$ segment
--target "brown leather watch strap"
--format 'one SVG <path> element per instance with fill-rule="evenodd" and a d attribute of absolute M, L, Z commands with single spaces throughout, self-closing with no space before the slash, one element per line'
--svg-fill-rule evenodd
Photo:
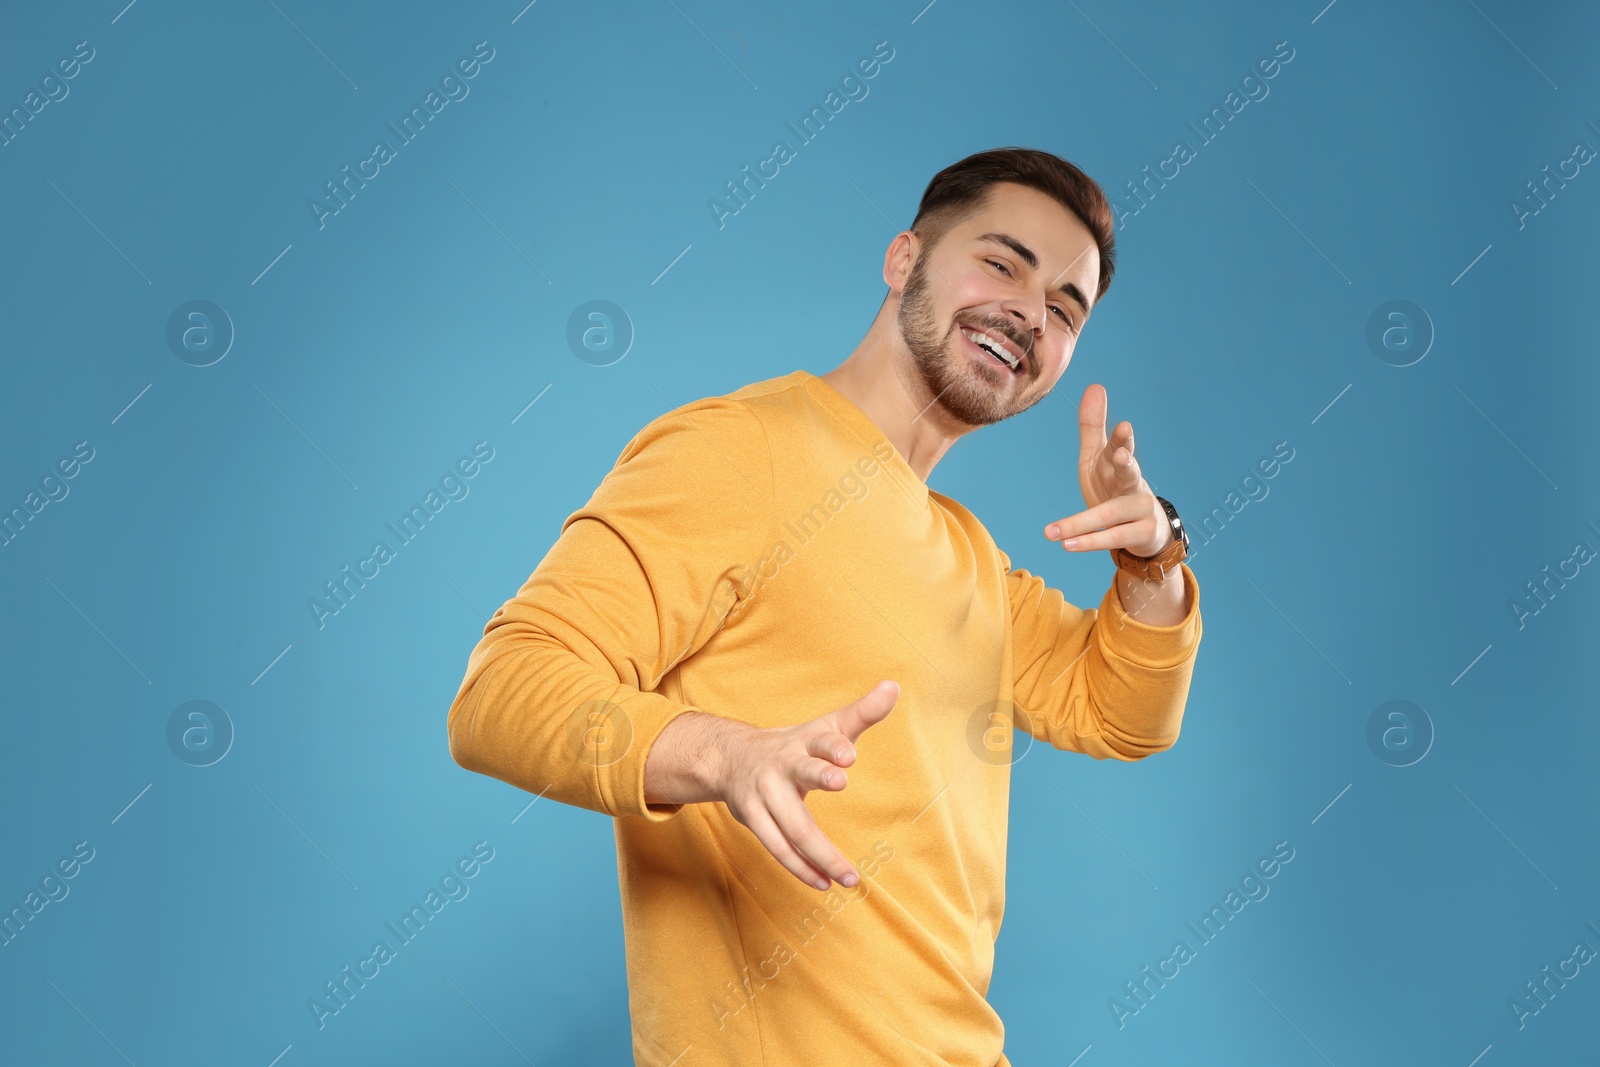
<path fill-rule="evenodd" d="M 1125 570 L 1136 576 L 1152 580 L 1164 580 L 1188 555 L 1188 537 L 1174 506 L 1158 495 L 1157 500 L 1162 506 L 1172 528 L 1173 538 L 1161 552 L 1152 557 L 1137 556 L 1120 547 L 1110 550 L 1117 568 Z"/>
<path fill-rule="evenodd" d="M 1163 580 L 1188 555 L 1180 538 L 1175 538 L 1161 553 L 1153 557 L 1143 557 L 1137 556 L 1120 547 L 1112 549 L 1113 558 L 1118 568 L 1140 577 L 1152 580 Z"/>

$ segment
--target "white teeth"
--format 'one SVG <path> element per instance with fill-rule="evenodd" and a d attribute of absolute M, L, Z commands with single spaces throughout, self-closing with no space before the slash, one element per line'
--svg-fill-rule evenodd
<path fill-rule="evenodd" d="M 1016 369 L 1019 364 L 1019 360 L 1013 356 L 1006 346 L 991 335 L 967 330 L 962 330 L 963 334 L 974 343 L 991 350 L 1013 369 Z"/>

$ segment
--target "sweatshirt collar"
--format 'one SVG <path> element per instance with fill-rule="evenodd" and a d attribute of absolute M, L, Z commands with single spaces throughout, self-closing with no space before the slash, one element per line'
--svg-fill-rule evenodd
<path fill-rule="evenodd" d="M 893 453 L 893 459 L 883 464 L 917 507 L 927 507 L 929 497 L 929 489 L 926 482 L 920 478 L 878 425 L 864 410 L 822 378 L 802 369 L 794 372 L 809 391 L 848 433 L 869 448 L 883 442 L 888 444 Z"/>

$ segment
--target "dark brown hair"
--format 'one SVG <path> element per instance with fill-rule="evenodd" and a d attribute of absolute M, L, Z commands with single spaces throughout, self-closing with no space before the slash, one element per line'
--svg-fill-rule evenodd
<path fill-rule="evenodd" d="M 984 151 L 969 156 L 938 172 L 928 184 L 911 227 L 930 251 L 951 228 L 983 207 L 995 182 L 1011 182 L 1037 189 L 1058 201 L 1085 225 L 1095 240 L 1099 252 L 1100 268 L 1096 305 L 1109 286 L 1115 267 L 1114 216 L 1102 188 L 1074 164 L 1042 150 L 1011 146 Z"/>

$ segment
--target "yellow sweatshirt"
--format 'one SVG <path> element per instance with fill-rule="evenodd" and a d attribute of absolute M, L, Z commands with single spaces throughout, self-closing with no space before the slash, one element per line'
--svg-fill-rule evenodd
<path fill-rule="evenodd" d="M 801 370 L 682 406 L 653 420 L 637 434 L 519 591 L 488 621 L 447 718 L 451 754 L 459 764 L 548 799 L 614 815 L 634 1056 L 640 1067 L 787 1067 L 804 1063 L 1005 1067 L 1002 1021 L 986 1000 L 1003 906 L 1011 759 L 1034 739 L 1101 759 L 1136 760 L 1176 743 L 1202 628 L 1194 572 L 1181 567 L 1190 609 L 1181 623 L 1152 627 L 1128 616 L 1113 585 L 1096 608 L 1081 609 L 1008 559 L 969 510 L 927 487 L 862 409 L 812 373 Z M 722 804 L 646 805 L 642 775 L 650 747 L 673 716 L 695 709 L 769 728 L 805 722 L 857 699 L 883 678 L 898 681 L 901 695 L 886 719 L 862 733 L 844 791 L 811 791 L 804 800 L 820 828 L 863 874 L 858 886 L 821 892 L 796 880 Z"/>

